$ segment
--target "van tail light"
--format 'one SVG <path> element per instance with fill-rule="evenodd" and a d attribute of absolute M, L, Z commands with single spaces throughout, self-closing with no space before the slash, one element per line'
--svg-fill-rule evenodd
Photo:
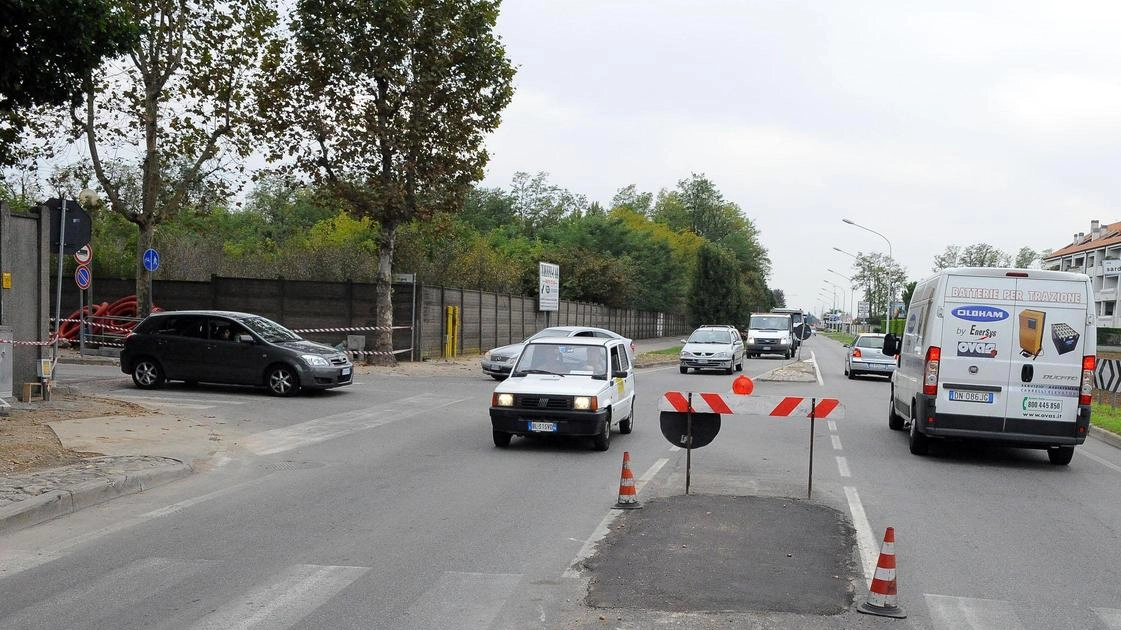
<path fill-rule="evenodd" d="M 861 358 L 862 356 L 860 349 L 856 348 L 854 348 L 851 356 L 854 358 Z"/>
<path fill-rule="evenodd" d="M 927 349 L 924 365 L 923 395 L 936 396 L 939 372 L 940 356 L 940 347 L 932 346 Z"/>
<path fill-rule="evenodd" d="M 1081 386 L 1079 400 L 1079 405 L 1091 405 L 1092 391 L 1094 383 L 1094 374 L 1096 366 L 1096 356 L 1083 356 Z"/>

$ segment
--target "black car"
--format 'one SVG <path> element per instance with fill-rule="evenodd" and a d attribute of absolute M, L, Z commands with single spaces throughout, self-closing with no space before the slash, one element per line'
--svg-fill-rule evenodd
<path fill-rule="evenodd" d="M 152 314 L 138 324 L 125 341 L 120 358 L 122 372 L 130 374 L 135 384 L 142 389 L 161 387 L 166 380 L 180 380 L 191 384 L 201 382 L 264 386 L 272 395 L 289 396 L 301 389 L 325 389 L 351 384 L 353 367 L 346 354 L 332 347 L 306 340 L 277 323 L 258 315 L 221 311 L 165 311 Z"/>

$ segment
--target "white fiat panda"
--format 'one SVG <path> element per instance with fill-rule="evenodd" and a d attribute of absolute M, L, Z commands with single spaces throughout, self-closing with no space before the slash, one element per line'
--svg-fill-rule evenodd
<path fill-rule="evenodd" d="M 918 283 L 912 296 L 902 337 L 887 335 L 883 353 L 898 356 L 898 366 L 891 379 L 889 426 L 895 430 L 909 428 L 911 453 L 926 454 L 931 438 L 966 438 L 986 440 L 1018 447 L 1046 449 L 1051 463 L 1064 466 L 1070 462 L 1076 445 L 1084 443 L 1089 429 L 1096 345 L 1092 287 L 1088 275 L 1065 272 L 998 268 L 950 268 Z"/>
<path fill-rule="evenodd" d="M 609 448 L 612 428 L 617 425 L 621 434 L 631 433 L 634 423 L 635 370 L 631 362 L 628 339 L 587 337 L 546 337 L 531 340 L 524 346 L 507 379 L 497 385 L 492 395 L 490 414 L 494 444 L 502 449 L 510 445 L 512 436 L 551 435 L 589 436 L 596 450 L 605 451 Z"/>

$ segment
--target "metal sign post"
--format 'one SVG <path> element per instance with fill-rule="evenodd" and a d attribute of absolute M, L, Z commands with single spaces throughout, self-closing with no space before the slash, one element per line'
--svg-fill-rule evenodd
<path fill-rule="evenodd" d="M 809 469 L 807 493 L 807 499 L 812 498 L 812 481 L 813 471 L 814 449 L 814 439 L 816 402 L 816 398 L 811 398 L 811 408 L 809 416 L 810 420 L 810 434 L 809 457 Z"/>
<path fill-rule="evenodd" d="M 692 392 L 688 392 L 688 400 L 686 444 L 687 454 L 686 481 L 685 494 L 689 496 L 691 477 L 691 455 L 693 439 L 692 438 L 692 421 L 693 417 L 692 402 Z"/>
<path fill-rule="evenodd" d="M 61 328 L 61 304 L 63 260 L 64 250 L 66 243 L 66 229 L 67 199 L 61 199 L 61 211 L 59 225 L 59 240 L 57 274 L 57 284 L 55 316 L 55 337 L 53 347 L 53 355 L 55 360 L 57 360 L 59 349 L 59 335 Z"/>

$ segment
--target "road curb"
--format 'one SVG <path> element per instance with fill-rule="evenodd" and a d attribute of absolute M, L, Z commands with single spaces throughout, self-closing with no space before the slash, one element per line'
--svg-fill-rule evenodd
<path fill-rule="evenodd" d="M 93 506 L 125 495 L 138 493 L 190 475 L 194 470 L 187 464 L 176 460 L 173 464 L 81 483 L 65 490 L 54 490 L 0 508 L 0 536 Z"/>
<path fill-rule="evenodd" d="M 1090 435 L 1107 444 L 1116 448 L 1121 449 L 1121 436 L 1093 425 L 1090 425 Z"/>

